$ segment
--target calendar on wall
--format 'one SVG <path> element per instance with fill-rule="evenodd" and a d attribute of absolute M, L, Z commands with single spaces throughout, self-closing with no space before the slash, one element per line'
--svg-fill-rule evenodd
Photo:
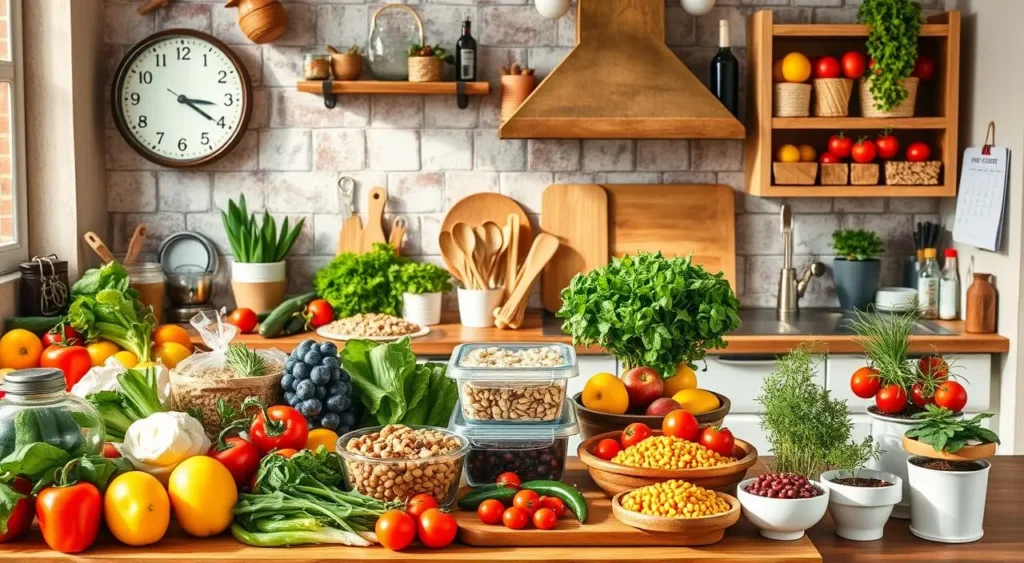
<path fill-rule="evenodd" d="M 998 251 L 1000 246 L 1010 178 L 1010 153 L 1009 148 L 987 145 L 983 147 L 973 147 L 965 150 L 958 194 L 953 233 L 953 239 L 958 242 L 972 245 L 985 250 Z"/>

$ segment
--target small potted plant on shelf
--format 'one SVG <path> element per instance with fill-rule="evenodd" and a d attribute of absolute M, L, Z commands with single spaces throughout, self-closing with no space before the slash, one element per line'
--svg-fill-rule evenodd
<path fill-rule="evenodd" d="M 913 76 L 918 50 L 918 39 L 922 22 L 922 9 L 920 4 L 913 0 L 864 0 L 858 9 L 858 21 L 870 28 L 867 44 L 868 55 L 872 61 L 870 70 L 860 82 L 861 114 L 865 117 L 913 117 L 919 78 Z"/>
<path fill-rule="evenodd" d="M 304 225 L 304 219 L 300 219 L 293 228 L 289 228 L 289 219 L 285 218 L 279 230 L 276 221 L 265 210 L 261 224 L 257 224 L 256 215 L 248 213 L 244 194 L 237 204 L 230 199 L 227 211 L 221 211 L 222 219 L 234 257 L 231 276 L 232 289 L 237 308 L 247 308 L 259 312 L 271 310 L 282 302 L 287 288 L 286 265 L 285 258 L 300 234 Z"/>
<path fill-rule="evenodd" d="M 996 433 L 982 426 L 983 421 L 991 417 L 991 413 L 980 414 L 968 420 L 964 420 L 951 410 L 928 404 L 927 411 L 916 414 L 914 425 L 905 433 L 903 443 L 906 450 L 913 455 L 906 460 L 911 499 L 911 533 L 926 540 L 947 543 L 963 543 L 977 541 L 983 536 L 983 523 L 990 463 L 985 458 L 993 456 L 1000 441 Z"/>
<path fill-rule="evenodd" d="M 392 267 L 391 274 L 393 287 L 402 292 L 402 318 L 421 326 L 436 325 L 440 323 L 442 300 L 442 293 L 452 289 L 451 275 L 446 269 L 431 263 L 406 262 Z"/>
<path fill-rule="evenodd" d="M 443 80 L 444 70 L 444 64 L 453 62 L 454 58 L 444 49 L 438 46 L 413 44 L 408 50 L 408 73 L 410 82 L 438 82 Z"/>
<path fill-rule="evenodd" d="M 842 538 L 857 541 L 873 541 L 882 537 L 885 524 L 888 520 L 894 507 L 902 498 L 903 481 L 899 476 L 887 472 L 863 468 L 867 462 L 878 459 L 882 452 L 869 438 L 867 443 L 850 446 L 836 453 L 830 461 L 837 468 L 821 473 L 821 483 L 830 490 L 829 509 L 836 524 L 836 534 Z"/>
<path fill-rule="evenodd" d="M 872 231 L 848 229 L 837 229 L 832 236 L 833 240 L 832 245 L 836 254 L 833 264 L 833 275 L 840 308 L 846 311 L 857 309 L 864 309 L 873 302 L 880 278 L 881 263 L 877 256 L 884 251 L 884 245 L 878 235 Z"/>
<path fill-rule="evenodd" d="M 354 45 L 344 52 L 338 50 L 329 44 L 326 48 L 330 54 L 331 60 L 331 69 L 335 80 L 340 80 L 347 81 L 359 79 L 362 72 L 363 64 L 363 57 L 358 47 Z"/>

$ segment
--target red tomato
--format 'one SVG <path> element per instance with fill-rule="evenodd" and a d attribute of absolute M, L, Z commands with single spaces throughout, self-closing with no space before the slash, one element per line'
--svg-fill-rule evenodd
<path fill-rule="evenodd" d="M 121 457 L 120 453 L 115 446 L 111 443 L 105 443 L 102 452 L 102 457 L 110 459 L 116 459 Z"/>
<path fill-rule="evenodd" d="M 557 524 L 558 517 L 551 509 L 545 508 L 541 508 L 534 513 L 532 519 L 534 527 L 541 530 L 549 530 L 554 528 Z"/>
<path fill-rule="evenodd" d="M 834 135 L 829 138 L 827 146 L 829 152 L 830 152 L 840 159 L 848 158 L 851 154 L 853 146 L 853 140 L 841 132 L 837 135 Z"/>
<path fill-rule="evenodd" d="M 632 423 L 626 427 L 622 434 L 621 439 L 622 446 L 627 448 L 646 439 L 652 435 L 651 429 L 645 423 Z"/>
<path fill-rule="evenodd" d="M 16 501 L 6 522 L 7 532 L 0 534 L 0 543 L 16 539 L 26 530 L 30 528 L 35 515 L 35 504 L 31 492 L 33 486 L 30 481 L 22 477 L 16 477 L 9 485 L 12 490 L 24 496 Z"/>
<path fill-rule="evenodd" d="M 540 504 L 542 508 L 549 509 L 555 513 L 556 517 L 561 518 L 567 513 L 567 507 L 564 501 L 557 497 L 542 496 L 540 499 Z"/>
<path fill-rule="evenodd" d="M 909 145 L 906 152 L 906 160 L 913 162 L 920 162 L 927 161 L 931 156 L 931 149 L 926 143 L 920 142 L 916 142 Z"/>
<path fill-rule="evenodd" d="M 891 159 L 897 156 L 899 152 L 899 143 L 897 138 L 889 133 L 887 132 L 878 136 L 875 142 L 878 154 L 883 159 Z"/>
<path fill-rule="evenodd" d="M 48 367 L 60 369 L 64 374 L 68 391 L 87 373 L 92 366 L 91 357 L 84 346 L 71 346 L 51 345 L 43 351 L 40 361 L 41 367 Z"/>
<path fill-rule="evenodd" d="M 853 162 L 865 164 L 874 161 L 877 155 L 877 150 L 874 142 L 866 138 L 862 138 L 853 146 L 851 154 Z"/>
<path fill-rule="evenodd" d="M 934 396 L 925 397 L 924 392 L 924 386 L 920 383 L 916 383 L 912 385 L 910 393 L 910 401 L 919 408 L 924 408 L 926 404 L 934 403 Z"/>
<path fill-rule="evenodd" d="M 967 400 L 967 395 L 966 391 L 962 385 L 955 381 L 946 381 L 937 386 L 934 396 L 934 401 L 937 406 L 948 409 L 954 412 L 960 412 L 966 404 Z"/>
<path fill-rule="evenodd" d="M 291 407 L 279 405 L 267 408 L 262 407 L 255 417 L 249 429 L 249 435 L 253 443 L 263 455 L 275 449 L 292 449 L 299 450 L 305 447 L 308 438 L 309 426 L 304 416 L 295 409 Z"/>
<path fill-rule="evenodd" d="M 406 506 L 406 513 L 410 515 L 413 519 L 418 521 L 420 517 L 428 510 L 432 508 L 439 508 L 439 504 L 435 498 L 431 495 L 426 493 L 420 493 L 408 500 Z"/>
<path fill-rule="evenodd" d="M 502 519 L 503 524 L 508 528 L 517 530 L 524 529 L 527 525 L 530 519 L 530 515 L 525 510 L 515 507 L 510 507 L 503 512 Z"/>
<path fill-rule="evenodd" d="M 843 74 L 846 78 L 853 79 L 857 79 L 863 76 L 866 67 L 865 58 L 860 52 L 851 51 L 844 54 L 841 60 Z"/>
<path fill-rule="evenodd" d="M 521 509 L 532 515 L 540 506 L 540 500 L 538 495 L 536 492 L 529 490 L 519 490 L 513 498 L 513 506 Z"/>
<path fill-rule="evenodd" d="M 55 327 L 44 334 L 41 340 L 44 347 L 48 347 L 55 344 L 59 344 L 66 342 L 70 345 L 78 345 L 83 343 L 80 333 L 70 325 L 64 323 L 60 323 Z"/>
<path fill-rule="evenodd" d="M 496 480 L 496 484 L 509 488 L 518 489 L 521 484 L 521 479 L 515 472 L 504 472 L 499 475 Z"/>
<path fill-rule="evenodd" d="M 256 313 L 250 309 L 246 308 L 237 308 L 228 317 L 227 322 L 237 327 L 242 334 L 248 334 L 254 332 L 258 323 L 258 319 Z"/>
<path fill-rule="evenodd" d="M 705 447 L 723 456 L 729 457 L 733 455 L 735 448 L 735 440 L 733 434 L 729 429 L 721 427 L 707 427 L 701 430 L 699 439 L 699 443 Z"/>
<path fill-rule="evenodd" d="M 824 56 L 819 59 L 815 65 L 815 74 L 816 78 L 839 78 L 841 75 L 840 64 L 838 60 L 830 56 Z"/>
<path fill-rule="evenodd" d="M 891 414 L 896 414 L 901 412 L 906 408 L 907 402 L 907 392 L 901 387 L 894 384 L 889 384 L 882 388 L 875 397 L 876 406 L 880 412 Z"/>
<path fill-rule="evenodd" d="M 478 507 L 477 511 L 480 521 L 489 525 L 496 525 L 502 523 L 502 518 L 505 508 L 501 502 L 495 499 L 486 499 Z"/>
<path fill-rule="evenodd" d="M 875 397 L 881 387 L 881 382 L 878 370 L 870 367 L 861 367 L 852 375 L 850 384 L 851 389 L 856 396 L 866 399 Z"/>
<path fill-rule="evenodd" d="M 922 81 L 930 81 L 934 76 L 936 72 L 936 65 L 933 59 L 926 56 L 920 56 L 916 59 L 913 73 L 912 71 L 911 76 L 919 78 Z"/>
<path fill-rule="evenodd" d="M 77 553 L 85 550 L 95 542 L 101 524 L 103 512 L 103 497 L 95 485 L 87 482 L 80 482 L 73 485 L 47 487 L 40 492 L 36 500 L 36 512 L 39 522 L 39 527 L 47 544 L 51 549 L 64 553 Z"/>
<path fill-rule="evenodd" d="M 696 442 L 700 429 L 699 424 L 694 415 L 681 409 L 669 412 L 664 418 L 662 426 L 663 435 L 683 439 L 692 442 Z"/>
<path fill-rule="evenodd" d="M 375 525 L 375 532 L 379 543 L 389 550 L 398 551 L 408 546 L 416 538 L 417 525 L 409 515 L 399 510 L 390 510 L 380 516 Z"/>
<path fill-rule="evenodd" d="M 596 445 L 593 453 L 598 457 L 605 460 L 611 460 L 622 450 L 622 446 L 617 440 L 606 438 L 599 441 Z"/>
<path fill-rule="evenodd" d="M 940 381 L 948 378 L 949 367 L 945 360 L 940 356 L 934 355 L 928 355 L 919 359 L 917 365 L 919 372 L 924 375 Z"/>
<path fill-rule="evenodd" d="M 824 151 L 819 157 L 819 163 L 824 164 L 836 164 L 841 162 L 841 158 L 829 151 Z"/>
<path fill-rule="evenodd" d="M 418 526 L 418 538 L 423 545 L 432 549 L 439 549 L 448 546 L 455 539 L 458 527 L 455 518 L 451 514 L 443 512 L 437 508 L 430 508 L 423 513 L 419 519 Z"/>
<path fill-rule="evenodd" d="M 334 318 L 334 312 L 332 306 L 325 299 L 315 299 L 307 305 L 305 314 L 309 326 L 315 329 L 330 323 Z"/>
<path fill-rule="evenodd" d="M 221 462 L 230 472 L 238 488 L 248 483 L 255 476 L 260 464 L 261 456 L 259 450 L 251 443 L 239 437 L 230 437 L 232 438 L 221 439 L 212 445 L 207 455 Z M 284 455 L 285 450 L 280 450 L 277 454 Z"/>

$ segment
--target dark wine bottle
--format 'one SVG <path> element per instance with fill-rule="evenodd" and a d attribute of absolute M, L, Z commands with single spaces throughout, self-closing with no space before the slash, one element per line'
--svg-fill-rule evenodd
<path fill-rule="evenodd" d="M 719 49 L 711 61 L 709 77 L 710 90 L 719 100 L 734 116 L 738 115 L 738 80 L 739 63 L 730 48 L 729 29 L 729 21 L 724 19 L 720 21 L 720 45 Z"/>
<path fill-rule="evenodd" d="M 471 35 L 471 22 L 467 19 L 462 24 L 462 33 L 456 44 L 456 63 L 457 81 L 471 82 L 476 80 L 477 75 L 476 64 L 477 42 Z"/>

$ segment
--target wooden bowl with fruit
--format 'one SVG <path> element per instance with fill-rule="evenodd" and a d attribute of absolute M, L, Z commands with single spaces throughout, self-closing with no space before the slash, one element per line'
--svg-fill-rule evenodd
<path fill-rule="evenodd" d="M 628 427 L 626 431 L 614 431 L 590 437 L 581 443 L 577 451 L 578 458 L 586 465 L 593 480 L 610 498 L 622 492 L 674 479 L 683 480 L 702 487 L 719 491 L 731 491 L 744 477 L 747 470 L 757 461 L 757 450 L 751 443 L 735 438 L 730 460 L 718 459 L 714 465 L 685 469 L 642 467 L 612 461 L 615 448 L 605 448 L 617 441 L 624 456 L 633 453 L 641 455 L 639 446 L 644 440 L 631 444 L 629 438 L 636 439 Z M 691 445 L 679 444 L 680 454 L 686 454 L 685 450 L 705 447 L 695 442 L 687 442 Z M 664 448 L 649 448 L 654 459 L 663 454 Z M 651 437 L 663 437 L 663 431 L 649 431 Z M 673 438 L 681 443 L 687 441 L 680 438 Z M 623 442 L 624 433 L 628 439 Z M 705 428 L 701 432 L 712 430 Z M 634 455 L 633 462 L 638 461 Z M 606 439 L 611 441 L 602 444 Z"/>

